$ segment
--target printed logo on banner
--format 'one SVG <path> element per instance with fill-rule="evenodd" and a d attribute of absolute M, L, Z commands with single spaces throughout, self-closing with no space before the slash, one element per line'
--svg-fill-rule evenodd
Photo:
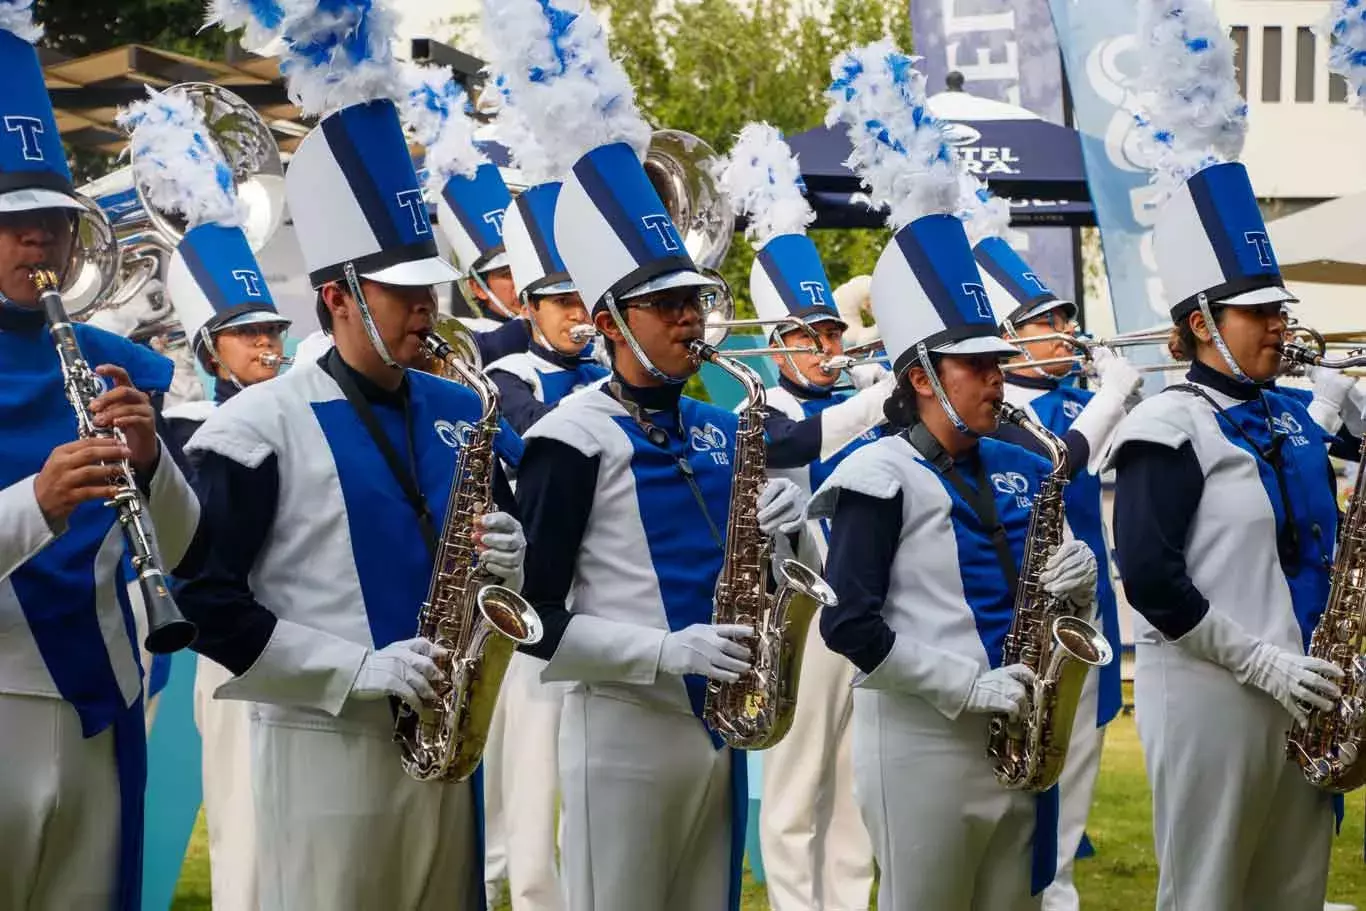
<path fill-rule="evenodd" d="M 42 121 L 36 117 L 16 115 L 4 116 L 5 130 L 10 133 L 17 133 L 21 142 L 23 159 L 27 161 L 35 161 L 40 162 L 45 160 L 39 138 L 45 131 Z"/>
<path fill-rule="evenodd" d="M 647 231 L 652 231 L 657 235 L 665 250 L 669 252 L 675 252 L 682 248 L 678 240 L 675 227 L 669 216 L 665 214 L 650 214 L 642 217 L 641 221 Z"/>
<path fill-rule="evenodd" d="M 692 427 L 689 432 L 692 449 L 697 452 L 709 454 L 715 464 L 722 465 L 729 465 L 728 439 L 725 433 L 709 421 L 702 428 Z"/>
<path fill-rule="evenodd" d="M 481 218 L 485 223 L 492 226 L 499 237 L 503 237 L 503 229 L 506 210 L 502 208 L 485 212 Z"/>
<path fill-rule="evenodd" d="M 260 275 L 256 271 L 247 269 L 239 269 L 232 272 L 233 279 L 241 283 L 246 295 L 255 298 L 262 296 Z"/>
<path fill-rule="evenodd" d="M 395 194 L 399 205 L 408 211 L 413 220 L 413 229 L 416 234 L 423 235 L 430 233 L 430 224 L 426 206 L 421 189 L 410 189 L 399 191 Z"/>
<path fill-rule="evenodd" d="M 453 449 L 466 446 L 474 429 L 470 422 L 460 421 L 454 423 L 444 420 L 439 420 L 434 423 L 434 429 L 441 441 Z"/>
<path fill-rule="evenodd" d="M 1017 505 L 1021 508 L 1026 509 L 1030 508 L 1029 485 L 1028 479 L 1023 475 L 1017 472 L 1001 472 L 991 474 L 990 480 L 995 490 L 1001 494 L 1014 497 Z"/>

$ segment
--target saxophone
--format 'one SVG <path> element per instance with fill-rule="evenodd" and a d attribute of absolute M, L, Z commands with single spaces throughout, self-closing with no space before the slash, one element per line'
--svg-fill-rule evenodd
<path fill-rule="evenodd" d="M 429 358 L 442 366 L 441 373 L 465 382 L 481 399 L 481 418 L 463 440 L 440 537 L 427 599 L 420 609 L 417 635 L 447 650 L 449 656 L 437 662 L 448 680 L 437 688 L 438 704 L 426 717 L 405 705 L 399 709 L 394 738 L 400 745 L 404 770 L 416 780 L 461 781 L 471 776 L 481 761 L 493 712 L 506 670 L 516 646 L 539 642 L 542 632 L 540 617 L 520 594 L 496 582 L 497 577 L 479 567 L 475 539 L 477 519 L 493 509 L 492 486 L 496 456 L 492 448 L 499 421 L 496 387 L 478 370 L 478 355 L 467 330 L 451 319 L 423 337 Z"/>
<path fill-rule="evenodd" d="M 1342 697 L 1333 711 L 1311 710 L 1306 727 L 1292 728 L 1287 741 L 1287 756 L 1296 761 L 1309 783 L 1328 791 L 1344 793 L 1366 784 L 1366 676 L 1366 495 L 1366 472 L 1359 471 L 1341 528 L 1327 605 L 1313 632 L 1307 655 L 1333 663 L 1343 671 Z M 1366 460 L 1366 442 L 1361 457 Z"/>
<path fill-rule="evenodd" d="M 1021 409 L 1002 402 L 997 408 L 1001 418 L 1022 428 L 1044 446 L 1053 465 L 1033 504 L 1010 628 L 1005 640 L 1002 665 L 1025 664 L 1037 676 L 1023 716 L 1017 722 L 1002 714 L 994 715 L 989 723 L 987 755 L 993 762 L 996 779 L 1007 788 L 1042 792 L 1056 783 L 1062 771 L 1080 698 L 1089 669 L 1110 664 L 1113 650 L 1100 632 L 1075 614 L 1067 599 L 1048 594 L 1038 581 L 1046 562 L 1064 541 L 1064 496 L 1069 470 L 1066 448 L 1062 441 L 1032 419 Z"/>
<path fill-rule="evenodd" d="M 117 490 L 107 505 L 114 508 L 133 569 L 137 577 L 147 613 L 149 631 L 144 642 L 148 651 L 155 654 L 168 654 L 188 647 L 197 635 L 197 628 L 181 614 L 175 602 L 158 556 L 142 498 L 129 463 L 123 460 L 108 465 L 111 483 Z M 49 325 L 49 332 L 59 357 L 66 396 L 76 415 L 80 439 L 108 437 L 122 444 L 126 442 L 122 429 L 96 427 L 90 412 L 90 402 L 104 392 L 103 380 L 90 368 L 81 351 L 59 290 L 59 280 L 55 272 L 39 268 L 31 274 L 31 280 L 38 291 Z"/>
<path fill-rule="evenodd" d="M 730 746 L 739 749 L 765 749 L 778 743 L 789 730 L 794 719 L 802 659 L 811 621 L 818 608 L 835 606 L 835 593 L 819 575 L 793 558 L 773 559 L 770 540 L 758 530 L 757 501 L 766 478 L 766 446 L 764 436 L 764 388 L 757 374 L 739 361 L 721 356 L 715 348 L 700 339 L 688 344 L 695 360 L 710 362 L 742 384 L 745 394 L 736 434 L 735 462 L 721 573 L 716 584 L 713 623 L 753 626 L 756 635 L 744 641 L 754 658 L 752 670 L 733 683 L 708 680 L 702 719 Z M 770 566 L 779 587 L 771 596 L 765 589 Z"/>

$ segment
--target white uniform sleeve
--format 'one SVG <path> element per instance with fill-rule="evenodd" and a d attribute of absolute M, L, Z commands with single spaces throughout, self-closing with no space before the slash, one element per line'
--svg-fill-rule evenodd
<path fill-rule="evenodd" d="M 845 401 L 826 409 L 820 413 L 822 428 L 821 450 L 820 457 L 822 461 L 830 459 L 863 434 L 885 423 L 884 404 L 895 389 L 896 377 L 889 372 L 883 379 L 851 396 Z"/>
<path fill-rule="evenodd" d="M 0 490 L 0 580 L 4 579 L 49 544 L 64 528 L 54 531 L 48 524 L 39 506 L 34 487 L 37 475 L 30 475 Z"/>
<path fill-rule="evenodd" d="M 369 649 L 364 646 L 314 628 L 279 619 L 265 649 L 244 675 L 229 680 L 214 691 L 215 698 L 253 701 L 320 710 L 335 716 L 341 712 Z"/>
<path fill-rule="evenodd" d="M 541 675 L 542 682 L 577 681 L 592 683 L 612 682 L 645 685 L 653 684 L 658 674 L 659 662 L 666 630 L 609 620 L 584 614 L 574 614 L 568 624 L 557 648 Z"/>
<path fill-rule="evenodd" d="M 157 466 L 149 482 L 148 510 L 152 521 L 157 546 L 165 568 L 169 569 L 178 565 L 190 546 L 199 524 L 200 504 L 197 496 L 163 442 Z"/>

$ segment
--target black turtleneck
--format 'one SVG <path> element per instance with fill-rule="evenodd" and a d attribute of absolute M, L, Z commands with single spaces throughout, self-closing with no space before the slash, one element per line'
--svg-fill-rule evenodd
<path fill-rule="evenodd" d="M 790 379 L 786 374 L 780 373 L 778 382 L 780 387 L 786 390 L 799 399 L 806 400 L 822 400 L 830 398 L 834 392 L 834 385 L 826 387 L 804 386 Z"/>
<path fill-rule="evenodd" d="M 1257 383 L 1240 379 L 1223 373 L 1200 361 L 1194 361 L 1186 376 L 1187 381 L 1209 387 L 1219 393 L 1241 401 L 1250 401 L 1259 397 L 1262 392 L 1269 388 L 1270 384 Z"/>
<path fill-rule="evenodd" d="M 44 328 L 46 324 L 46 318 L 45 313 L 42 309 L 20 308 L 15 305 L 0 303 L 0 331 L 32 332 L 36 333 Z"/>

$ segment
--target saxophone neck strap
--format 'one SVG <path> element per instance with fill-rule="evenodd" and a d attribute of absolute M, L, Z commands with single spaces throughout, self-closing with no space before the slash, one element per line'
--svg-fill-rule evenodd
<path fill-rule="evenodd" d="M 989 536 L 1012 600 L 1018 585 L 1018 567 L 1010 548 L 1006 531 L 999 518 L 991 488 L 988 482 L 985 465 L 978 454 L 975 475 L 976 487 L 968 482 L 949 454 L 923 423 L 916 423 L 905 432 L 908 441 L 949 483 L 970 507 Z"/>
<path fill-rule="evenodd" d="M 408 396 L 402 396 L 402 410 L 409 457 L 407 464 L 402 460 L 380 424 L 369 401 L 360 390 L 350 370 L 334 346 L 329 352 L 322 365 L 328 374 L 335 380 L 376 446 L 417 517 L 421 533 L 430 555 L 435 559 L 438 542 L 432 514 L 417 482 L 416 447 L 413 440 L 412 419 Z"/>

